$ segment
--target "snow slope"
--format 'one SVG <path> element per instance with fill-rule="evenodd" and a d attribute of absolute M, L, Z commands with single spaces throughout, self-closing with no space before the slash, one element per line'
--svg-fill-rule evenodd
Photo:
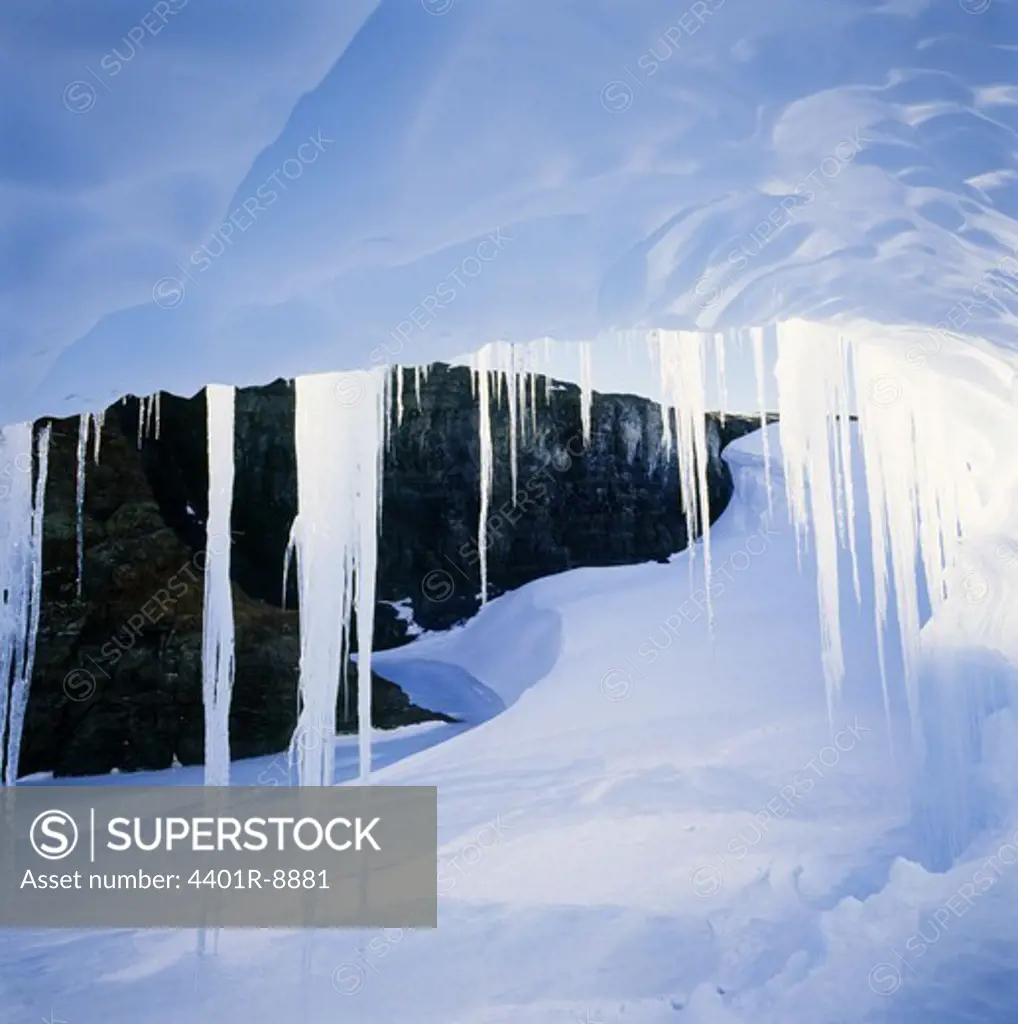
<path fill-rule="evenodd" d="M 972 834 L 970 847 L 950 872 L 935 874 L 920 866 L 924 837 L 913 819 L 908 774 L 891 766 L 873 640 L 872 594 L 865 584 L 857 607 L 848 575 L 842 602 L 847 676 L 831 733 L 825 702 L 812 555 L 806 552 L 800 574 L 779 477 L 769 524 L 757 441 L 750 437 L 730 451 L 738 493 L 714 531 L 714 636 L 711 640 L 699 585 L 702 557 L 691 572 L 685 553 L 669 563 L 562 573 L 496 599 L 467 626 L 379 657 L 379 667 L 406 674 L 426 660 L 433 694 L 442 662 L 473 675 L 507 706 L 500 715 L 376 772 L 377 783 L 436 784 L 440 795 L 440 922 L 437 931 L 223 932 L 212 951 L 197 955 L 194 933 L 7 933 L 3 937 L 1 1020 L 15 1022 L 52 1012 L 76 1024 L 221 1020 L 252 1024 L 343 1019 L 454 1024 L 585 1022 L 734 1022 L 1007 1021 L 1015 1003 L 1014 942 L 1009 932 L 1016 896 L 1008 767 L 1018 729 L 1006 708 L 989 719 L 979 772 L 996 786 L 996 820 Z M 888 636 L 895 721 L 904 724 L 900 656 Z M 870 542 L 860 517 L 858 542 L 864 555 Z"/>

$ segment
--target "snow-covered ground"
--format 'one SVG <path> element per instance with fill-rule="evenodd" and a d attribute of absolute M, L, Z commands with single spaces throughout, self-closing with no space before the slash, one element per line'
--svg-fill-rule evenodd
<path fill-rule="evenodd" d="M 493 601 L 470 624 L 376 657 L 377 669 L 432 700 L 442 699 L 442 665 L 447 666 L 447 692 L 463 711 L 463 688 L 476 681 L 474 726 L 425 726 L 393 734 L 375 746 L 376 783 L 438 785 L 440 815 L 439 926 L 437 930 L 227 931 L 209 937 L 201 953 L 195 932 L 7 932 L 0 937 L 0 1021 L 48 1019 L 75 1024 L 198 1022 L 412 1021 L 416 1024 L 674 1023 L 679 1024 L 1013 1021 L 1018 993 L 1018 958 L 1012 923 L 1018 900 L 1016 825 L 1008 816 L 1016 722 L 1005 708 L 988 723 L 979 776 L 995 797 L 993 816 L 946 873 L 926 870 L 935 852 L 912 807 L 906 731 L 898 727 L 892 764 L 876 660 L 871 586 L 857 606 L 848 573 L 841 593 L 846 683 L 831 726 L 822 675 L 813 555 L 806 551 L 799 571 L 780 476 L 775 478 L 773 519 L 768 520 L 757 436 L 733 447 L 737 494 L 713 532 L 713 632 L 701 587 L 703 558 L 681 554 L 666 564 L 573 571 L 538 581 Z M 903 725 L 900 654 L 888 633 L 893 718 Z M 356 775 L 356 741 L 337 741 L 337 778 Z M 274 759 L 234 765 L 234 780 L 255 783 Z M 188 768 L 161 774 L 165 782 L 199 781 Z M 869 537 L 858 516 L 860 559 L 866 564 Z"/>

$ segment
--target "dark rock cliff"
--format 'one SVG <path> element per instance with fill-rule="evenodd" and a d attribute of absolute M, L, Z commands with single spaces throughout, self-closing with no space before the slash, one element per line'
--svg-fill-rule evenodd
<path fill-rule="evenodd" d="M 84 593 L 75 593 L 75 454 L 78 420 L 55 422 L 46 497 L 43 611 L 20 766 L 22 775 L 49 769 L 62 775 L 159 768 L 202 760 L 201 647 L 207 468 L 203 393 L 189 400 L 162 395 L 160 436 L 136 445 L 139 402 L 132 399 L 107 411 L 99 463 L 86 466 Z M 675 459 L 663 452 L 661 413 L 656 404 L 633 396 L 594 395 L 591 442 L 582 443 L 579 390 L 571 385 L 552 384 L 520 441 L 516 505 L 512 504 L 506 401 L 493 414 L 495 477 L 487 531 L 489 598 L 535 578 L 570 568 L 664 559 L 687 544 Z M 378 649 L 405 643 L 417 629 L 442 629 L 476 612 L 480 587 L 478 547 L 479 487 L 478 414 L 467 369 L 435 366 L 417 398 L 408 372 L 400 424 L 394 423 L 385 468 L 375 629 Z M 293 387 L 284 381 L 236 393 L 236 467 L 232 548 L 237 665 L 231 720 L 232 756 L 236 758 L 285 749 L 296 720 L 299 625 L 294 592 L 281 608 L 282 561 L 296 508 Z M 726 442 L 758 426 L 756 419 L 729 418 L 724 426 L 709 417 L 711 518 L 721 513 L 731 494 L 731 479 L 718 454 Z M 440 716 L 412 705 L 397 686 L 374 677 L 375 725 L 387 727 Z M 338 727 L 352 729 L 340 702 Z"/>

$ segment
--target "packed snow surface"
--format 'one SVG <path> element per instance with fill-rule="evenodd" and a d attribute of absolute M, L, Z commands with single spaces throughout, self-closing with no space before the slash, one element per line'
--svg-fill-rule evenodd
<path fill-rule="evenodd" d="M 0 973 L 4 1022 L 54 1015 L 81 1024 L 127 1024 L 143 1009 L 146 1024 L 190 1019 L 259 1022 L 337 1020 L 474 1024 L 559 1021 L 718 1024 L 1009 1021 L 1018 984 L 1012 923 L 1018 892 L 1013 762 L 1018 720 L 1008 708 L 987 709 L 981 719 L 982 749 L 965 767 L 996 816 L 974 821 L 961 855 L 945 873 L 932 870 L 938 849 L 916 816 L 907 772 L 892 770 L 874 636 L 873 587 L 864 573 L 857 604 L 850 569 L 840 577 L 845 674 L 831 724 L 824 684 L 813 545 L 800 551 L 787 513 L 781 444 L 773 427 L 767 443 L 777 471 L 768 518 L 761 438 L 754 435 L 729 448 L 736 495 L 713 531 L 713 643 L 708 629 L 702 558 L 630 567 L 579 570 L 540 580 L 490 602 L 469 624 L 376 657 L 378 669 L 438 705 L 476 712 L 471 723 L 410 729 L 376 744 L 375 782 L 439 786 L 439 929 L 315 932 L 225 931 L 199 956 L 194 932 L 4 933 Z M 899 748 L 909 736 L 901 643 L 889 626 L 884 651 Z M 286 754 L 234 765 L 234 781 L 260 781 L 273 765 L 287 779 Z M 336 778 L 356 778 L 355 740 L 336 743 Z M 857 475 L 857 550 L 868 560 L 871 542 Z M 168 784 L 194 775 L 182 768 L 159 775 Z M 399 745 L 411 755 L 392 761 L 386 750 Z"/>

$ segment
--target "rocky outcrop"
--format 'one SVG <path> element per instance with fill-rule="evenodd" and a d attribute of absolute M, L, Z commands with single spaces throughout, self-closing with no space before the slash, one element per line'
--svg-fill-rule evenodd
<path fill-rule="evenodd" d="M 207 478 L 204 393 L 188 400 L 162 395 L 160 436 L 136 445 L 138 402 L 134 400 L 108 409 L 99 463 L 87 465 L 83 594 L 75 593 L 75 420 L 55 422 L 46 499 L 43 613 L 21 759 L 22 774 L 52 769 L 58 776 L 156 768 L 202 760 L 201 633 Z M 490 597 L 543 575 L 575 567 L 664 559 L 687 544 L 675 460 L 663 452 L 661 413 L 655 404 L 632 396 L 594 395 L 590 444 L 582 444 L 579 389 L 553 383 L 520 443 L 515 506 L 512 500 L 505 395 L 492 423 L 497 471 L 487 532 Z M 418 400 L 408 373 L 402 422 L 394 425 L 386 457 L 375 646 L 404 644 L 417 629 L 442 629 L 475 613 L 479 602 L 479 464 L 477 408 L 466 369 L 433 367 Z M 295 723 L 299 632 L 295 593 L 282 607 L 281 582 L 284 551 L 296 507 L 293 387 L 283 382 L 238 392 L 232 551 L 238 665 L 231 714 L 232 756 L 241 758 L 285 748 Z M 731 495 L 731 479 L 718 454 L 727 441 L 757 426 L 756 420 L 730 419 L 723 426 L 711 417 L 710 511 L 716 517 Z M 397 686 L 374 677 L 375 725 L 386 727 L 443 716 L 413 706 Z M 339 707 L 338 728 L 354 728 Z"/>

